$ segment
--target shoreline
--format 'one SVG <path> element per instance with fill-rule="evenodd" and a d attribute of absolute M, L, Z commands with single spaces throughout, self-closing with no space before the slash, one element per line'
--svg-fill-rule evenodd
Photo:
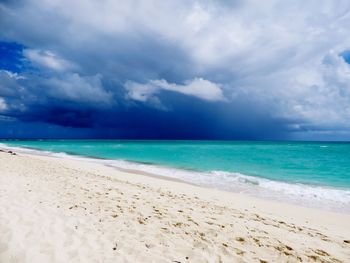
<path fill-rule="evenodd" d="M 0 162 L 2 169 L 0 179 L 0 262 L 70 262 L 74 261 L 91 262 L 180 262 L 294 262 L 302 261 L 325 262 L 335 261 L 344 262 L 350 260 L 350 231 L 348 227 L 349 215 L 309 208 L 246 196 L 242 194 L 221 191 L 145 175 L 119 171 L 101 164 L 68 159 L 19 153 L 15 155 L 0 151 Z"/>
<path fill-rule="evenodd" d="M 191 185 L 201 187 L 205 187 L 187 181 L 172 177 L 160 175 L 155 173 L 152 173 L 141 170 L 124 168 L 109 164 L 104 163 L 100 163 L 97 161 L 114 161 L 111 159 L 103 158 L 92 156 L 84 156 L 71 153 L 67 153 L 65 152 L 59 153 L 44 151 L 38 149 L 27 147 L 15 147 L 4 145 L 6 148 L 2 147 L 0 142 L 0 151 L 11 151 L 11 149 L 25 155 L 30 155 L 63 159 L 74 160 L 84 162 L 98 163 L 107 167 L 109 167 L 117 170 L 123 172 L 151 177 L 174 182 L 179 182 Z M 116 161 L 124 161 L 130 163 L 140 164 L 147 165 L 157 165 L 152 163 L 145 163 L 133 161 L 125 160 L 118 160 Z M 67 156 L 61 156 L 58 154 L 64 154 Z M 34 151 L 32 152 L 27 152 L 26 150 Z"/>
<path fill-rule="evenodd" d="M 349 216 L 350 220 L 350 213 L 345 212 L 333 211 L 328 210 L 315 207 L 310 207 L 299 204 L 290 203 L 278 200 L 263 198 L 258 197 L 239 192 L 226 191 L 212 187 L 208 187 L 201 185 L 196 184 L 183 180 L 171 177 L 156 174 L 147 172 L 140 170 L 128 169 L 94 161 L 94 159 L 101 160 L 98 158 L 92 157 L 88 157 L 77 155 L 71 155 L 64 153 L 68 156 L 58 156 L 53 152 L 49 152 L 54 155 L 49 155 L 33 153 L 20 152 L 16 151 L 20 154 L 29 157 L 37 157 L 50 160 L 53 159 L 57 159 L 63 161 L 71 162 L 80 165 L 102 166 L 116 171 L 116 174 L 120 175 L 120 173 L 129 175 L 130 176 L 136 175 L 142 178 L 132 178 L 128 177 L 128 181 L 139 183 L 141 180 L 144 184 L 143 178 L 152 179 L 163 181 L 168 185 L 172 183 L 176 183 L 184 186 L 193 187 L 202 192 L 212 192 L 216 195 L 232 196 L 248 200 L 252 203 L 258 202 L 269 204 L 273 204 L 277 207 L 284 206 L 293 207 L 297 209 L 308 210 L 323 212 L 332 214 Z M 40 150 L 34 150 L 40 153 Z M 108 160 L 110 159 L 100 159 L 102 160 Z M 17 155 L 17 152 L 12 151 Z M 159 184 L 163 185 L 162 183 Z"/>
<path fill-rule="evenodd" d="M 195 173 L 195 175 L 207 174 L 203 172 L 163 166 L 153 163 L 147 163 L 118 159 L 111 159 L 92 156 L 84 156 L 72 153 L 62 152 L 52 152 L 29 147 L 13 146 L 0 143 L 0 149 L 7 150 L 13 150 L 23 154 L 25 154 L 51 157 L 97 163 L 117 169 L 118 171 L 153 177 L 161 179 L 193 185 L 208 189 L 215 189 L 220 191 L 238 194 L 242 194 L 246 196 L 269 201 L 277 202 L 315 209 L 345 214 L 350 215 L 350 203 L 340 204 L 333 200 L 313 200 L 309 197 L 305 197 L 301 194 L 302 197 L 294 194 L 280 192 L 272 190 L 273 194 L 271 195 L 259 186 L 258 190 L 250 189 L 251 186 L 244 188 L 240 185 L 236 186 L 231 189 L 227 189 L 213 185 L 191 181 L 190 180 L 162 174 L 163 170 L 167 170 L 176 172 L 183 171 L 187 173 Z M 273 183 L 284 184 L 303 188 L 308 187 L 312 189 L 324 191 L 349 191 L 348 189 L 338 188 L 322 185 L 318 185 L 298 184 L 251 176 L 247 176 L 249 181 L 250 177 L 259 180 L 265 180 Z M 144 166 L 157 168 L 158 170 L 149 172 Z M 133 165 L 130 167 L 124 168 L 125 164 Z M 126 164 L 119 163 L 121 162 Z"/>

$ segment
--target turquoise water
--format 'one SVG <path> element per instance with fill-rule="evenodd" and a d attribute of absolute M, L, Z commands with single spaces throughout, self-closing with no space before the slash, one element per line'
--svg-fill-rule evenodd
<path fill-rule="evenodd" d="M 203 172 L 221 171 L 235 173 L 240 173 L 246 175 L 280 181 L 313 185 L 319 185 L 350 189 L 350 143 L 286 142 L 257 142 L 235 141 L 134 141 L 104 140 L 49 140 L 47 141 L 5 141 L 6 145 L 26 147 L 55 152 L 62 152 L 79 155 L 110 159 L 118 159 L 155 164 L 169 167 L 193 170 Z"/>
<path fill-rule="evenodd" d="M 44 140 L 42 141 L 2 141 L 2 143 L 12 147 L 22 147 L 17 151 L 26 151 L 69 158 L 93 157 L 90 161 L 99 162 L 111 166 L 142 171 L 163 176 L 170 177 L 196 184 L 228 191 L 243 192 L 250 195 L 341 212 L 350 213 L 350 143 L 286 142 L 257 142 L 235 141 L 150 141 L 88 140 Z"/>

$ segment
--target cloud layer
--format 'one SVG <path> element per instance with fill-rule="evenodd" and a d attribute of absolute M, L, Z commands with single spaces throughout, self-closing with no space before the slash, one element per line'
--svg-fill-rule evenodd
<path fill-rule="evenodd" d="M 348 26 L 350 22 L 350 1 L 279 1 L 275 0 L 261 1 L 255 0 L 239 1 L 118 1 L 18 0 L 14 1 L 0 1 L 0 53 L 2 57 L 0 65 L 0 115 L 25 124 L 37 122 L 63 126 L 90 129 L 92 136 L 184 138 L 311 139 L 350 139 L 350 67 L 349 63 L 350 37 Z M 140 116 L 147 118 L 147 122 L 143 121 Z M 181 126 L 183 130 L 174 133 Z"/>
<path fill-rule="evenodd" d="M 173 84 L 175 83 L 168 83 L 165 79 L 157 80 L 151 80 L 144 84 L 139 83 L 131 81 L 126 82 L 124 86 L 127 91 L 127 98 L 138 101 L 145 102 L 150 100 L 159 103 L 159 99 L 154 96 L 162 90 L 176 92 L 190 96 L 192 96 L 203 100 L 215 102 L 216 101 L 225 101 L 222 90 L 221 90 L 220 86 L 207 80 L 200 78 L 194 78 L 196 79 L 185 81 L 184 85 Z"/>

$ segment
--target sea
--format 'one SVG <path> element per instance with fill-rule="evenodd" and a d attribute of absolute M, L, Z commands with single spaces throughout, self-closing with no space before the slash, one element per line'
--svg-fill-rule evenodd
<path fill-rule="evenodd" d="M 340 142 L 244 141 L 175 141 L 109 140 L 2 140 L 0 147 L 16 147 L 15 149 L 28 152 L 67 158 L 85 159 L 90 161 L 99 162 L 118 168 L 142 171 L 146 173 L 171 178 L 206 187 L 245 194 L 256 197 L 292 203 L 309 207 L 319 208 L 339 212 L 350 213 L 350 142 Z"/>

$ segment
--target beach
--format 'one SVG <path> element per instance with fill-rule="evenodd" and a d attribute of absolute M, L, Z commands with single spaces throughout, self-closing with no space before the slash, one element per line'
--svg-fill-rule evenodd
<path fill-rule="evenodd" d="M 350 262 L 350 215 L 346 213 L 338 213 L 251 197 L 245 195 L 201 187 L 182 182 L 130 171 L 124 171 L 98 163 L 81 160 L 34 155 L 20 152 L 9 153 L 7 148 L 0 153 L 0 262 L 183 262 Z"/>

